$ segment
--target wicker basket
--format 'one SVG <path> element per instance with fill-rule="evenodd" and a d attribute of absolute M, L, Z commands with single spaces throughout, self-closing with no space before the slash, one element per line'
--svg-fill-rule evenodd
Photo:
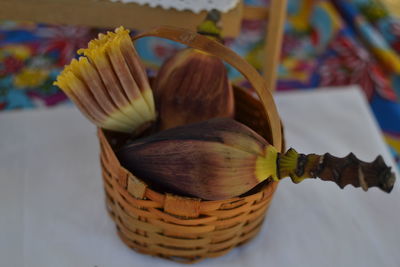
<path fill-rule="evenodd" d="M 208 201 L 157 192 L 148 187 L 145 183 L 121 166 L 114 153 L 111 144 L 112 140 L 103 130 L 99 129 L 98 134 L 101 150 L 101 162 L 106 198 L 107 208 L 117 227 L 118 235 L 125 244 L 139 252 L 162 257 L 181 262 L 190 263 L 209 257 L 216 257 L 224 254 L 233 248 L 249 240 L 258 233 L 277 186 L 277 182 L 261 184 L 243 196 L 220 201 Z M 283 148 L 282 133 L 280 123 L 273 100 L 260 75 L 244 60 L 224 46 L 207 38 L 185 30 L 166 27 L 161 27 L 133 38 L 137 39 L 146 36 L 156 36 L 173 40 L 218 56 L 238 69 L 249 81 L 253 85 L 261 100 L 255 98 L 246 91 L 238 87 L 234 87 L 236 111 L 236 119 L 252 128 L 268 140 L 278 148 Z"/>

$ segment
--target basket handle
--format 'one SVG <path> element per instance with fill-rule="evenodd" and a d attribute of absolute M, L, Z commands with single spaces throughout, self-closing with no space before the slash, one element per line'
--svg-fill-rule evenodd
<path fill-rule="evenodd" d="M 281 124 L 277 109 L 270 91 L 268 89 L 265 81 L 259 73 L 244 59 L 233 51 L 222 44 L 205 36 L 186 29 L 168 26 L 161 26 L 139 34 L 132 37 L 133 41 L 140 39 L 140 38 L 152 36 L 171 40 L 208 53 L 217 57 L 225 61 L 235 68 L 248 80 L 255 90 L 263 105 L 268 118 L 268 122 L 271 129 L 271 135 L 273 140 L 270 140 L 275 147 L 280 150 L 282 146 L 282 139 Z"/>

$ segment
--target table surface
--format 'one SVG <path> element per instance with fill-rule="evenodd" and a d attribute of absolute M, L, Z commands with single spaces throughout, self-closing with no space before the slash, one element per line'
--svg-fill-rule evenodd
<path fill-rule="evenodd" d="M 27 111 L 5 112 L 0 114 L 0 266 L 35 266 L 40 267 L 53 266 L 143 266 L 150 263 L 152 267 L 161 266 L 177 266 L 169 261 L 139 254 L 129 249 L 118 239 L 113 222 L 106 213 L 98 157 L 99 149 L 94 129 L 73 106 L 54 109 Z M 398 266 L 400 259 L 398 248 L 400 240 L 399 188 L 397 184 L 390 195 L 373 188 L 366 192 L 349 186 L 341 191 L 334 183 L 317 180 L 308 180 L 296 185 L 288 179 L 281 182 L 261 231 L 255 239 L 220 258 L 205 260 L 195 266 L 346 266 Z M 328 151 L 336 156 L 345 156 L 350 150 L 363 160 L 370 161 L 381 153 L 388 164 L 394 166 L 391 158 L 365 100 L 357 88 L 339 89 L 277 94 L 276 101 L 286 129 L 287 144 L 304 153 L 323 153 Z"/>

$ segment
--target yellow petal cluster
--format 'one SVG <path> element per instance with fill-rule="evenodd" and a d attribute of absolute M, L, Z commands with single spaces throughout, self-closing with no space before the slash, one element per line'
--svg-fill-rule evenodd
<path fill-rule="evenodd" d="M 129 31 L 120 26 L 115 31 L 104 34 L 99 34 L 97 39 L 90 41 L 87 48 L 78 50 L 78 54 L 82 55 L 77 59 L 73 59 L 69 65 L 66 65 L 54 84 L 60 87 L 70 98 L 87 118 L 100 127 L 121 132 L 132 132 L 143 125 L 155 120 L 155 112 L 153 96 L 144 68 L 139 59 L 129 35 Z"/>

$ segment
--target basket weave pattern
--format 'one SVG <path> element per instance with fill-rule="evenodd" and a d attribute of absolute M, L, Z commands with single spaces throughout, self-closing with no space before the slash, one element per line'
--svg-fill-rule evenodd
<path fill-rule="evenodd" d="M 145 183 L 121 166 L 102 130 L 98 130 L 101 152 L 100 157 L 105 188 L 107 209 L 116 224 L 119 236 L 126 245 L 142 253 L 149 254 L 183 262 L 193 262 L 209 257 L 215 257 L 225 254 L 234 247 L 244 243 L 256 235 L 260 229 L 278 183 L 270 183 L 254 190 L 248 195 L 220 201 L 211 201 L 182 197 L 170 194 L 162 194 L 151 189 Z M 238 102 L 236 113 L 238 118 L 250 126 L 257 127 L 268 127 L 263 123 L 259 124 L 261 115 L 265 115 L 261 109 L 262 105 L 256 100 L 239 88 L 235 88 L 235 97 Z M 258 132 L 268 132 L 258 128 Z"/>

